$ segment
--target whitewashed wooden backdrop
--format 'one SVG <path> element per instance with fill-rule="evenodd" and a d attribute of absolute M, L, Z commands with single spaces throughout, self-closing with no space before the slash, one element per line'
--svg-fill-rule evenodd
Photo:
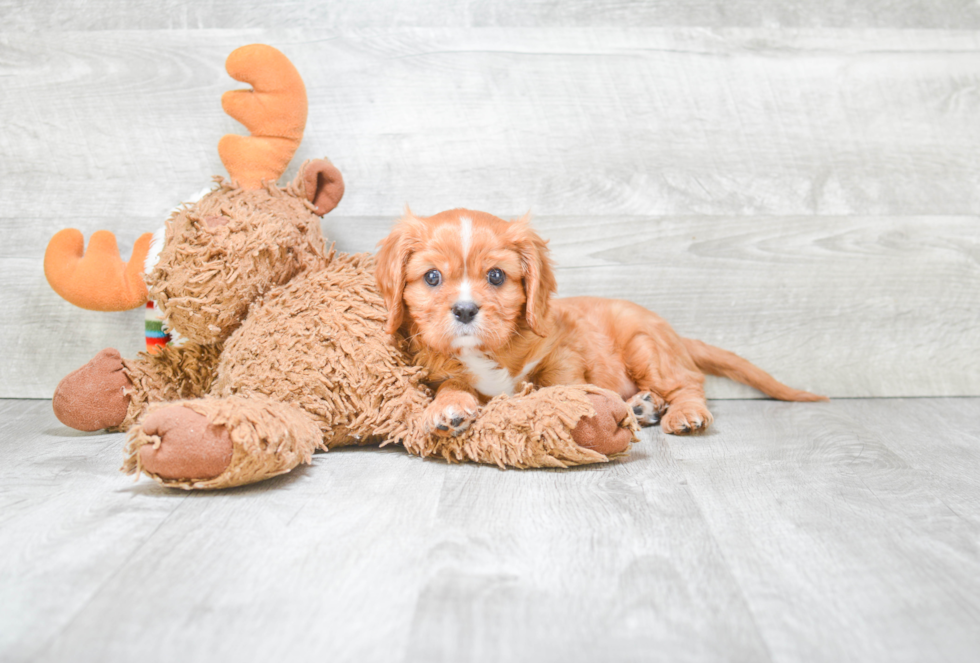
<path fill-rule="evenodd" d="M 220 93 L 239 86 L 222 69 L 227 53 L 246 42 L 272 43 L 293 59 L 309 87 L 310 113 L 307 134 L 288 177 L 303 158 L 328 155 L 345 173 L 348 194 L 323 228 L 345 250 L 371 250 L 407 202 L 420 214 L 463 205 L 507 216 L 532 210 L 560 265 L 561 293 L 627 297 L 662 313 L 681 333 L 735 350 L 791 384 L 836 396 L 980 395 L 980 3 L 965 0 L 829 2 L 758 0 L 678 2 L 627 0 L 485 2 L 448 0 L 263 4 L 228 0 L 135 2 L 0 1 L 0 345 L 0 397 L 49 397 L 59 379 L 107 345 L 133 356 L 142 346 L 142 312 L 111 314 L 82 311 L 57 298 L 44 281 L 41 258 L 49 236 L 64 227 L 114 230 L 126 256 L 135 237 L 160 226 L 169 209 L 224 172 L 215 149 L 219 136 L 242 129 L 220 111 Z M 752 391 L 715 380 L 709 397 L 747 396 Z"/>

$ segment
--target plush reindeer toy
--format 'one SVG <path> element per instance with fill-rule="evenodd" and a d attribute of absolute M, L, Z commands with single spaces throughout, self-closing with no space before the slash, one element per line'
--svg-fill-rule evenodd
<path fill-rule="evenodd" d="M 339 203 L 345 187 L 339 170 L 326 160 L 307 161 L 291 184 L 275 185 L 300 141 L 306 121 L 306 92 L 298 72 L 282 53 L 266 45 L 250 45 L 234 51 L 227 60 L 228 74 L 253 88 L 225 93 L 222 106 L 249 129 L 251 136 L 225 136 L 218 147 L 232 181 L 221 180 L 200 200 L 177 210 L 168 218 L 158 261 L 144 278 L 141 267 L 150 245 L 149 235 L 139 239 L 128 264 L 120 259 L 111 233 L 97 232 L 84 256 L 80 232 L 65 230 L 52 237 L 44 262 L 53 289 L 75 305 L 101 310 L 133 308 L 154 299 L 168 327 L 184 340 L 128 360 L 109 348 L 59 383 L 52 404 L 60 421 L 76 429 L 129 431 L 124 471 L 145 473 L 165 485 L 189 489 L 227 487 L 262 480 L 311 461 L 312 452 L 344 445 L 399 442 L 414 454 L 516 467 L 558 467 L 603 461 L 627 449 L 636 431 L 632 414 L 617 395 L 592 387 L 556 387 L 492 400 L 469 430 L 455 438 L 430 436 L 422 425 L 422 414 L 433 398 L 424 384 L 426 374 L 384 330 L 387 311 L 374 281 L 374 256 L 326 250 L 320 220 Z"/>

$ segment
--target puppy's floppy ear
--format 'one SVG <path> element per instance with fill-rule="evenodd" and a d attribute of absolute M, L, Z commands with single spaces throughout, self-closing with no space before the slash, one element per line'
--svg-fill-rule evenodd
<path fill-rule="evenodd" d="M 379 249 L 377 254 L 375 275 L 378 286 L 388 309 L 388 317 L 385 329 L 387 333 L 394 334 L 400 327 L 404 317 L 404 307 L 403 294 L 405 285 L 407 263 L 419 240 L 422 221 L 418 218 L 406 207 L 405 215 L 397 221 L 390 234 L 378 243 Z"/>
<path fill-rule="evenodd" d="M 519 219 L 512 221 L 509 228 L 510 240 L 521 259 L 526 300 L 526 320 L 533 333 L 545 337 L 548 333 L 548 323 L 549 301 L 557 288 L 553 267 L 546 241 L 541 238 L 530 226 L 530 213 Z"/>

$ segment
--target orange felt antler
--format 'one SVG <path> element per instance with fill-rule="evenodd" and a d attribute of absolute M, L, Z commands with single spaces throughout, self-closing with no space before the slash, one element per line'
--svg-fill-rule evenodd
<path fill-rule="evenodd" d="M 84 309 L 104 311 L 120 311 L 132 309 L 145 304 L 148 298 L 148 292 L 143 280 L 144 261 L 149 250 L 152 237 L 151 233 L 144 234 L 135 242 L 132 255 L 128 263 L 124 263 L 119 254 L 116 238 L 110 231 L 101 230 L 92 234 L 87 253 L 84 249 L 83 233 L 75 229 L 65 229 L 55 234 L 48 244 L 44 259 L 44 272 L 49 283 L 56 293 L 71 303 Z"/>
<path fill-rule="evenodd" d="M 307 99 L 305 86 L 296 68 L 280 51 L 268 45 L 252 44 L 234 50 L 226 60 L 226 70 L 234 79 L 250 84 L 253 89 L 228 91 L 222 96 L 222 105 L 226 113 L 243 124 L 252 133 L 249 137 L 227 134 L 219 142 L 219 155 L 231 177 L 245 188 L 259 188 L 263 181 L 276 181 L 286 169 L 302 138 L 307 116 Z"/>

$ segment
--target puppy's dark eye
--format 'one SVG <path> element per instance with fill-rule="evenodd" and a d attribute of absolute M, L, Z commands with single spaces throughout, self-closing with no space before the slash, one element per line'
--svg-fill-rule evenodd
<path fill-rule="evenodd" d="M 505 279 L 505 275 L 503 271 L 498 268 L 494 268 L 489 270 L 487 274 L 487 279 L 490 284 L 495 286 L 499 286 L 503 283 Z"/>
<path fill-rule="evenodd" d="M 441 273 L 435 269 L 431 269 L 424 275 L 424 279 L 427 284 L 433 287 L 438 286 L 441 282 Z"/>

